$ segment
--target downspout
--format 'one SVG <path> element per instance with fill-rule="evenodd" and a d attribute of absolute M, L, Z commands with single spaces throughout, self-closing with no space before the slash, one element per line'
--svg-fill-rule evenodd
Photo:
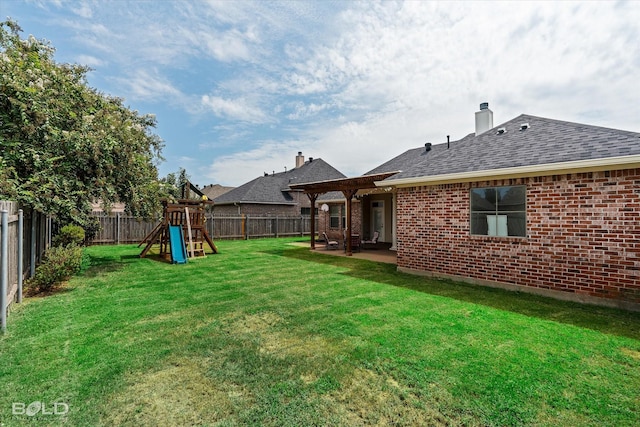
<path fill-rule="evenodd" d="M 392 245 L 390 250 L 397 251 L 397 190 L 392 193 Z"/>

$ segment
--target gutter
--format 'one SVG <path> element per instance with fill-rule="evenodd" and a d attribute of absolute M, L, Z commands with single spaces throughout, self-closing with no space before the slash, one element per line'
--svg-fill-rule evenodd
<path fill-rule="evenodd" d="M 430 185 L 477 181 L 511 178 L 515 178 L 589 172 L 612 170 L 640 168 L 640 155 L 623 156 L 556 163 L 550 163 L 497 169 L 463 172 L 436 175 L 383 180 L 375 182 L 376 187 L 408 187 L 422 185 Z"/>
<path fill-rule="evenodd" d="M 243 204 L 249 204 L 270 205 L 279 205 L 294 206 L 297 204 L 294 202 L 268 202 L 246 201 L 238 201 L 236 202 L 217 202 L 216 201 L 215 206 L 226 206 L 230 205 L 237 206 Z"/>

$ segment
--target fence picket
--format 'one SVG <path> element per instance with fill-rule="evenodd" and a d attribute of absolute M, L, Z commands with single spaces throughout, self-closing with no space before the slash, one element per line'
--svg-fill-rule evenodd
<path fill-rule="evenodd" d="M 215 240 L 272 237 L 301 236 L 310 235 L 310 217 L 306 216 L 229 216 L 207 215 L 205 219 L 205 226 L 209 235 Z M 94 244 L 138 243 L 153 230 L 160 220 L 141 221 L 134 217 L 122 214 L 114 215 L 94 214 L 100 225 L 100 230 L 89 243 Z M 316 230 L 318 225 L 316 218 Z"/>
<path fill-rule="evenodd" d="M 6 224 L 0 228 L 0 235 L 8 243 L 2 249 L 0 255 L 2 262 L 2 270 L 7 270 L 2 279 L 3 283 L 0 298 L 2 304 L 5 322 L 7 313 L 12 303 L 21 301 L 22 281 L 34 274 L 36 264 L 40 262 L 45 250 L 50 244 L 50 229 L 48 216 L 32 210 L 23 213 L 16 202 L 8 201 L 0 201 L 0 211 L 6 211 Z"/>

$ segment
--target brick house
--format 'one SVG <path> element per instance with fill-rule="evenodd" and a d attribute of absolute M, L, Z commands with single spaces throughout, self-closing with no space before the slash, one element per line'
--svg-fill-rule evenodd
<path fill-rule="evenodd" d="M 476 115 L 476 132 L 456 141 L 410 150 L 374 169 L 371 173 L 402 170 L 397 174 L 375 184 L 381 189 L 389 190 L 394 245 L 397 249 L 398 269 L 405 272 L 457 279 L 479 284 L 552 296 L 556 298 L 640 310 L 640 134 L 631 132 L 548 119 L 524 114 L 498 126 L 493 127 L 493 114 L 486 103 Z"/>
<path fill-rule="evenodd" d="M 310 157 L 306 162 L 302 153 L 298 152 L 295 161 L 295 168 L 276 173 L 267 173 L 227 192 L 214 199 L 214 214 L 219 215 L 285 216 L 309 215 L 311 207 L 308 197 L 300 190 L 291 189 L 290 185 L 307 182 L 327 180 L 346 177 L 342 173 L 321 159 L 315 159 Z"/>

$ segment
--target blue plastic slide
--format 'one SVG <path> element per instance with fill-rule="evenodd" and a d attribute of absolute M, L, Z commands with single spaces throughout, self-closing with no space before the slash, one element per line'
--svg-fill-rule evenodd
<path fill-rule="evenodd" d="M 177 263 L 182 264 L 187 262 L 187 254 L 185 245 L 184 240 L 182 226 L 169 225 L 169 236 L 170 248 L 172 263 Z"/>

